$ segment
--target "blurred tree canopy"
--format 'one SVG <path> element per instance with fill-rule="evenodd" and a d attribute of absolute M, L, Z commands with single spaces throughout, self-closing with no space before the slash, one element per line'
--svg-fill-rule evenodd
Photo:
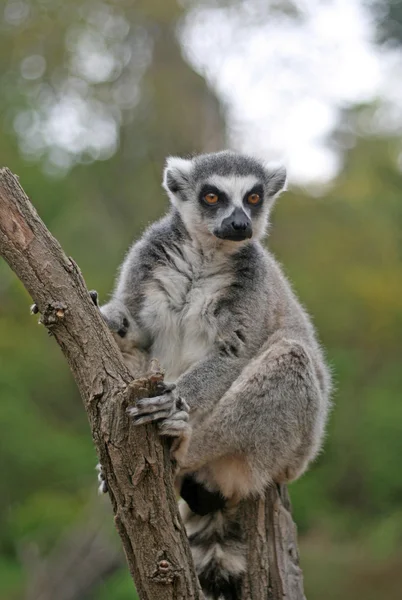
<path fill-rule="evenodd" d="M 132 239 L 166 210 L 168 202 L 160 187 L 164 156 L 219 149 L 225 146 L 225 117 L 216 96 L 184 60 L 174 32 L 186 8 L 173 0 L 111 1 L 7 0 L 0 18 L 0 162 L 17 173 L 44 221 L 81 268 L 89 287 L 97 289 L 103 302 L 112 287 L 116 269 Z M 402 551 L 402 472 L 398 465 L 402 449 L 401 359 L 402 313 L 402 225 L 400 139 L 393 135 L 356 135 L 344 155 L 344 168 L 336 181 L 318 194 L 295 188 L 279 199 L 268 242 L 313 318 L 333 368 L 336 385 L 335 404 L 324 452 L 307 475 L 290 487 L 300 532 L 308 598 L 318 598 L 400 598 Z M 2 485 L 0 500 L 0 597 L 11 600 L 23 597 L 29 581 L 27 550 L 46 556 L 66 532 L 86 518 L 89 502 L 97 503 L 94 466 L 96 461 L 83 409 L 62 355 L 29 313 L 30 298 L 5 264 L 0 262 L 0 462 Z M 92 600 L 129 598 L 131 584 L 122 568 L 92 592 Z M 332 141 L 338 144 L 342 130 L 341 124 Z"/>
<path fill-rule="evenodd" d="M 368 0 L 368 3 L 375 12 L 378 23 L 378 40 L 381 44 L 385 44 L 393 46 L 400 46 L 402 43 L 402 2 L 399 0 Z"/>

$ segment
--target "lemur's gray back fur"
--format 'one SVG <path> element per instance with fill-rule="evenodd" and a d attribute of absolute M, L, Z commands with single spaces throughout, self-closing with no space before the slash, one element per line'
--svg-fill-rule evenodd
<path fill-rule="evenodd" d="M 102 310 L 134 375 L 143 374 L 150 357 L 156 357 L 166 371 L 166 381 L 176 385 L 157 398 L 140 400 L 131 412 L 138 425 L 155 421 L 161 434 L 173 437 L 173 454 L 179 466 L 177 481 L 184 501 L 181 507 L 200 580 L 206 597 L 232 599 L 240 598 L 241 576 L 246 569 L 241 528 L 236 515 L 238 501 L 251 494 L 262 493 L 268 484 L 296 479 L 319 452 L 329 405 L 330 378 L 310 319 L 297 300 L 274 258 L 260 243 L 274 199 L 285 186 L 284 169 L 269 169 L 254 159 L 229 152 L 198 156 L 190 160 L 168 158 L 163 184 L 173 204 L 170 213 L 159 222 L 151 226 L 129 252 L 122 266 L 116 288 L 111 300 Z"/>

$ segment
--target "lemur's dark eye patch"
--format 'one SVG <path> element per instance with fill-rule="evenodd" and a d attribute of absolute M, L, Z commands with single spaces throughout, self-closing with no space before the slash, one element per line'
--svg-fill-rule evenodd
<path fill-rule="evenodd" d="M 220 190 L 215 186 L 206 184 L 201 189 L 199 195 L 199 199 L 202 205 L 210 207 L 217 207 L 221 206 L 227 202 L 227 197 L 225 193 Z"/>
<path fill-rule="evenodd" d="M 262 203 L 263 197 L 263 186 L 259 184 L 256 185 L 250 190 L 246 193 L 242 201 L 249 206 L 253 207 L 257 207 Z"/>

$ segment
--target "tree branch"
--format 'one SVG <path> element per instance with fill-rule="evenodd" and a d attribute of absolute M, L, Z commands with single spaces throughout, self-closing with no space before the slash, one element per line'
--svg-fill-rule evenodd
<path fill-rule="evenodd" d="M 152 427 L 134 428 L 126 415 L 126 407 L 138 397 L 151 395 L 155 384 L 163 375 L 156 373 L 149 378 L 133 382 L 111 335 L 91 300 L 80 272 L 74 261 L 67 257 L 41 220 L 15 177 L 7 168 L 0 170 L 0 252 L 27 289 L 41 312 L 43 322 L 56 339 L 67 359 L 83 399 L 98 456 L 106 474 L 117 529 L 122 540 L 129 568 L 140 598 L 150 600 L 198 600 L 202 598 L 184 529 L 178 511 L 173 485 L 169 450 L 161 441 Z"/>

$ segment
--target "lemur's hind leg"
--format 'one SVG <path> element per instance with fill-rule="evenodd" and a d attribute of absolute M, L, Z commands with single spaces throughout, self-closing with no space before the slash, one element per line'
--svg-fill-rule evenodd
<path fill-rule="evenodd" d="M 208 416 L 199 424 L 194 424 L 189 446 L 182 468 L 188 472 L 197 472 L 197 479 L 214 483 L 226 498 L 240 499 L 251 493 L 261 493 L 269 483 L 294 479 L 304 471 L 309 461 L 316 455 L 326 415 L 326 406 L 312 360 L 303 345 L 296 341 L 281 339 L 263 351 L 261 355 L 250 362 Z"/>
<path fill-rule="evenodd" d="M 238 513 L 238 503 L 243 497 L 262 492 L 270 482 L 290 479 L 299 474 L 316 451 L 315 441 L 319 436 L 316 430 L 322 427 L 325 410 L 313 364 L 305 348 L 300 343 L 282 339 L 264 351 L 246 367 L 208 416 L 197 422 L 196 415 L 189 447 L 182 466 L 181 495 L 183 499 L 181 510 L 192 552 L 197 573 L 205 596 L 212 599 L 240 600 L 243 577 L 247 568 L 245 544 Z"/>

